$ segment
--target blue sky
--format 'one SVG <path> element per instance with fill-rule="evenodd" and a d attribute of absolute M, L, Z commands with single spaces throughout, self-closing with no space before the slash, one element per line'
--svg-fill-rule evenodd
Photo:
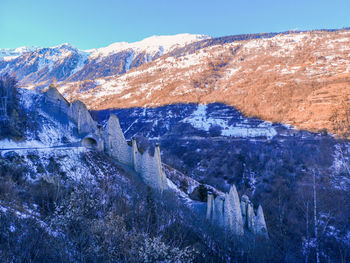
<path fill-rule="evenodd" d="M 153 35 L 165 35 L 181 33 L 188 33 L 207 34 L 213 36 L 220 36 L 246 33 L 269 32 L 278 32 L 293 29 L 303 30 L 325 28 L 340 28 L 350 26 L 350 0 L 210 0 L 126 0 L 122 1 L 114 0 L 0 0 L 0 48 L 13 48 L 21 46 L 52 46 L 67 42 L 79 48 L 85 49 L 105 46 L 120 41 L 134 42 Z"/>

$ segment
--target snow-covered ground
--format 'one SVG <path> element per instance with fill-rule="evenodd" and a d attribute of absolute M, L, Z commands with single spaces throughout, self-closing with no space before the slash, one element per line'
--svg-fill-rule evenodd
<path fill-rule="evenodd" d="M 274 128 L 273 128 L 271 123 L 267 122 L 262 122 L 254 128 L 246 122 L 248 121 L 242 119 L 242 122 L 237 122 L 230 126 L 227 119 L 221 118 L 208 117 L 207 112 L 207 105 L 198 105 L 197 109 L 188 117 L 182 121 L 189 123 L 194 127 L 202 130 L 207 131 L 213 126 L 217 126 L 221 127 L 221 135 L 225 136 L 240 137 L 245 137 L 252 138 L 265 136 L 263 137 L 271 138 L 278 134 Z"/>
<path fill-rule="evenodd" d="M 36 47 L 18 47 L 20 48 L 8 49 L 0 49 L 0 62 L 1 60 L 8 61 L 14 59 L 24 54 L 25 53 L 34 51 L 38 48 Z"/>
<path fill-rule="evenodd" d="M 32 148 L 41 147 L 45 147 L 45 144 L 37 140 L 23 141 L 21 141 L 17 142 L 12 140 L 4 139 L 5 140 L 0 140 L 0 149 L 17 148 Z"/>
<path fill-rule="evenodd" d="M 201 35 L 189 34 L 185 33 L 185 34 L 170 35 L 158 36 L 152 36 L 144 39 L 140 41 L 131 43 L 125 42 L 117 42 L 110 45 L 106 47 L 95 49 L 85 50 L 90 53 L 91 58 L 102 57 L 108 56 L 113 54 L 127 50 L 133 50 L 137 53 L 147 52 L 153 56 L 157 55 L 161 55 L 168 52 L 177 47 L 194 42 L 211 38 L 206 35 Z"/>

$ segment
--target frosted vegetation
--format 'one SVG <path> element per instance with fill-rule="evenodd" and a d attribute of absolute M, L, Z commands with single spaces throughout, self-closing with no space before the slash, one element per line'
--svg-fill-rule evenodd
<path fill-rule="evenodd" d="M 316 133 L 296 130 L 290 127 L 245 117 L 231 107 L 212 102 L 218 100 L 236 105 L 250 116 L 259 114 L 266 119 L 316 127 L 338 128 L 345 137 L 349 135 L 348 123 L 341 122 L 349 111 L 346 103 L 331 119 L 329 112 L 334 93 L 338 99 L 347 89 L 348 76 L 338 75 L 349 73 L 349 48 L 346 44 L 350 31 L 338 32 L 308 32 L 254 36 L 227 37 L 215 39 L 193 35 L 182 35 L 174 37 L 154 37 L 135 43 L 114 44 L 106 48 L 86 51 L 80 51 L 67 44 L 51 48 L 7 50 L 0 52 L 0 70 L 19 69 L 21 81 L 29 85 L 38 82 L 52 81 L 53 77 L 60 76 L 60 90 L 74 98 L 81 98 L 92 106 L 155 106 L 178 102 L 186 103 L 154 108 L 134 108 L 114 110 L 120 118 L 127 139 L 137 138 L 138 147 L 144 152 L 157 143 L 161 143 L 162 157 L 170 190 L 160 194 L 147 187 L 139 178 L 133 176 L 105 154 L 79 147 L 69 148 L 81 140 L 77 126 L 56 109 L 42 103 L 40 92 L 17 91 L 15 80 L 8 75 L 0 77 L 0 95 L 10 98 L 6 107 L 7 116 L 1 121 L 0 148 L 18 148 L 0 151 L 0 251 L 3 262 L 320 262 L 349 262 L 350 253 L 350 193 L 349 143 L 328 135 L 326 130 Z M 242 229 L 235 224 L 243 219 L 231 208 L 239 206 L 237 196 L 249 196 L 255 214 L 263 223 L 261 204 L 264 210 L 269 239 L 248 234 L 238 238 L 205 220 L 205 203 L 211 190 L 217 196 L 227 192 L 226 212 L 232 215 L 226 223 L 237 234 L 241 235 Z M 103 126 L 107 112 L 94 112 L 94 118 Z M 328 76 L 330 71 L 336 78 L 319 80 L 319 76 Z M 229 83 L 237 84 L 234 94 Z M 101 65 L 108 65 L 109 76 Z M 68 69 L 63 65 L 74 60 Z M 278 103 L 272 105 L 271 100 L 278 98 Z M 187 104 L 193 100 L 200 105 Z M 217 204 L 221 201 L 217 197 L 213 204 Z M 53 148 L 58 145 L 67 145 L 62 148 Z"/>

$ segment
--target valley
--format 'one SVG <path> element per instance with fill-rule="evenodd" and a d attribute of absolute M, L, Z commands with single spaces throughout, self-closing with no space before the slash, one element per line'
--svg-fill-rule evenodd
<path fill-rule="evenodd" d="M 0 219 L 1 223 L 0 252 L 4 251 L 7 262 L 17 255 L 23 256 L 19 262 L 31 257 L 38 262 L 54 261 L 58 258 L 65 262 L 145 262 L 145 256 L 157 263 L 157 257 L 169 260 L 163 262 L 304 262 L 305 257 L 315 258 L 321 250 L 321 258 L 330 262 L 347 261 L 350 241 L 349 223 L 350 155 L 349 135 L 350 57 L 350 29 L 344 28 L 336 30 L 292 31 L 219 37 L 191 34 L 180 34 L 172 36 L 155 36 L 133 43 L 119 42 L 100 48 L 81 50 L 68 44 L 46 48 L 28 47 L 0 50 L 0 96 L 6 96 L 6 115 L 0 122 Z M 29 253 L 20 253 L 21 248 L 30 246 Z"/>

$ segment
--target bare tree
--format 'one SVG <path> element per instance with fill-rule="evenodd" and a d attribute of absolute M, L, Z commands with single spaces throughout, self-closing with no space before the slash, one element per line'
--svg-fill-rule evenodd
<path fill-rule="evenodd" d="M 315 171 L 312 172 L 313 176 L 313 207 L 314 225 L 314 231 L 315 239 L 316 245 L 315 243 L 316 257 L 316 262 L 318 263 L 320 262 L 319 253 L 319 249 L 318 232 L 318 228 L 317 223 L 318 225 L 317 216 L 317 203 L 316 184 L 316 175 Z"/>

